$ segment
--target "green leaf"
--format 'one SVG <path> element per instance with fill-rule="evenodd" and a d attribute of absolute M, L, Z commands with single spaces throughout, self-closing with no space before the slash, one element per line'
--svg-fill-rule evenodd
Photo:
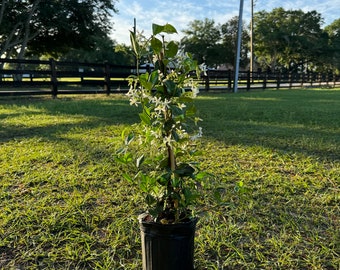
<path fill-rule="evenodd" d="M 169 172 L 165 174 L 164 174 L 158 179 L 158 183 L 163 186 L 168 186 L 168 184 L 171 178 L 171 173 Z"/>
<path fill-rule="evenodd" d="M 163 32 L 164 26 L 156 24 L 152 24 L 152 29 L 153 35 L 156 35 L 162 32 Z"/>
<path fill-rule="evenodd" d="M 134 134 L 133 133 L 129 133 L 125 138 L 125 145 L 129 145 L 133 140 L 134 138 Z"/>
<path fill-rule="evenodd" d="M 170 105 L 171 110 L 174 116 L 184 115 L 184 113 L 183 109 L 182 109 L 179 107 L 175 105 Z"/>
<path fill-rule="evenodd" d="M 159 75 L 158 71 L 156 70 L 152 72 L 149 77 L 149 81 L 151 82 L 153 86 L 158 83 Z"/>
<path fill-rule="evenodd" d="M 184 164 L 180 164 L 176 170 L 174 172 L 180 176 L 192 176 L 192 175 L 195 171 L 195 169 L 191 166 L 189 164 L 183 163 Z"/>
<path fill-rule="evenodd" d="M 163 46 L 162 42 L 158 39 L 154 37 L 151 40 L 151 46 L 154 52 L 155 54 L 156 52 L 156 54 L 161 52 L 162 50 L 162 46 Z"/>
<path fill-rule="evenodd" d="M 149 81 L 150 75 L 147 71 L 146 73 L 140 75 L 139 77 L 139 81 L 142 87 L 148 90 L 152 90 L 153 84 Z"/>
<path fill-rule="evenodd" d="M 165 79 L 164 84 L 166 87 L 167 93 L 173 96 L 177 95 L 176 94 L 176 90 L 177 86 L 172 80 L 166 80 Z"/>
<path fill-rule="evenodd" d="M 130 31 L 130 39 L 131 45 L 135 54 L 136 54 L 136 55 L 138 59 L 140 55 L 140 47 L 135 34 L 134 32 Z"/>
<path fill-rule="evenodd" d="M 121 163 L 126 164 L 130 163 L 132 160 L 132 154 L 130 153 L 126 153 L 122 156 L 116 156 L 115 159 L 116 160 Z"/>
<path fill-rule="evenodd" d="M 145 200 L 146 202 L 149 206 L 157 202 L 157 201 L 154 196 L 150 195 L 152 194 L 147 194 Z"/>
<path fill-rule="evenodd" d="M 171 41 L 167 44 L 166 48 L 165 53 L 166 51 L 166 56 L 170 58 L 172 58 L 176 56 L 178 51 L 178 47 L 177 43 L 173 42 L 175 41 Z"/>
<path fill-rule="evenodd" d="M 163 32 L 168 33 L 168 34 L 177 33 L 177 31 L 175 27 L 170 24 L 169 25 L 168 23 L 163 26 L 164 27 Z"/>
<path fill-rule="evenodd" d="M 195 175 L 195 177 L 197 180 L 201 180 L 205 178 L 206 176 L 207 178 L 208 173 L 204 172 L 199 172 L 199 173 Z"/>
<path fill-rule="evenodd" d="M 158 85 L 156 88 L 158 93 L 163 94 L 164 94 L 164 86 L 162 85 Z"/>
<path fill-rule="evenodd" d="M 141 173 L 140 174 L 140 181 L 139 186 L 143 193 L 144 192 L 149 193 L 154 187 L 156 183 L 156 179 L 153 178 L 145 174 Z"/>
<path fill-rule="evenodd" d="M 170 34 L 175 33 L 177 33 L 177 31 L 175 27 L 174 27 L 170 24 L 160 25 L 156 24 L 152 24 L 152 27 L 153 35 L 156 35 L 163 32 L 166 33 Z"/>
<path fill-rule="evenodd" d="M 179 135 L 178 134 L 175 130 L 172 130 L 172 136 L 177 143 L 180 139 Z"/>
<path fill-rule="evenodd" d="M 149 115 L 144 111 L 143 112 L 139 114 L 139 116 L 142 122 L 147 125 L 151 125 L 151 119 Z"/>
<path fill-rule="evenodd" d="M 133 183 L 133 178 L 128 174 L 127 173 L 123 173 L 122 175 L 124 179 L 126 179 L 129 183 Z"/>
<path fill-rule="evenodd" d="M 171 183 L 172 187 L 176 187 L 175 188 L 180 186 L 181 182 L 182 182 L 180 177 L 175 177 L 171 179 Z"/>

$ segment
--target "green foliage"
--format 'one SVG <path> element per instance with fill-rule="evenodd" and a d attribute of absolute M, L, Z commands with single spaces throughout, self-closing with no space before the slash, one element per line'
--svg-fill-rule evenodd
<path fill-rule="evenodd" d="M 152 72 L 148 72 L 130 77 L 130 89 L 128 94 L 131 104 L 142 106 L 142 111 L 139 115 L 142 124 L 135 126 L 136 135 L 129 135 L 124 139 L 125 147 L 119 150 L 117 160 L 126 165 L 130 163 L 135 174 L 134 178 L 145 197 L 148 206 L 147 210 L 155 222 L 170 223 L 178 223 L 191 217 L 190 205 L 194 205 L 197 191 L 197 180 L 194 175 L 198 172 L 197 165 L 190 162 L 190 156 L 194 149 L 191 134 L 191 125 L 197 122 L 194 106 L 192 101 L 198 90 L 196 83 L 190 75 L 190 71 L 195 73 L 198 68 L 196 62 L 188 55 L 178 55 L 178 45 L 173 41 L 165 41 L 163 34 L 177 33 L 176 29 L 170 24 L 162 25 L 152 24 L 152 35 L 144 44 L 134 32 L 130 33 L 131 42 L 137 59 L 141 59 L 147 47 L 152 53 L 152 62 L 155 68 Z M 137 138 L 135 144 L 132 143 L 133 138 Z M 131 182 L 132 177 L 125 177 Z"/>
<path fill-rule="evenodd" d="M 199 64 L 204 63 L 209 66 L 214 66 L 226 62 L 223 52 L 223 50 L 220 45 L 221 37 L 220 29 L 216 26 L 214 21 L 206 18 L 204 21 L 196 20 L 190 22 L 187 29 L 183 31 L 185 36 L 181 41 L 181 45 L 184 51 L 192 53 L 194 59 L 198 61 Z"/>
<path fill-rule="evenodd" d="M 271 11 L 260 11 L 255 13 L 254 20 L 254 47 L 257 65 L 265 70 L 269 67 L 272 71 L 276 70 L 285 71 L 304 71 L 308 70 L 317 71 L 339 70 L 337 52 L 339 51 L 337 37 L 330 33 L 336 33 L 338 29 L 337 20 L 324 29 L 322 29 L 323 19 L 320 14 L 316 11 L 303 12 L 302 10 L 285 10 L 282 8 L 276 8 Z M 238 18 L 237 16 L 220 25 L 215 25 L 214 21 L 210 19 L 200 20 L 194 20 L 188 24 L 188 28 L 183 31 L 185 36 L 181 41 L 181 50 L 192 53 L 195 60 L 200 63 L 204 63 L 210 67 L 216 67 L 222 64 L 234 65 L 236 52 L 236 45 L 238 26 Z M 240 65 L 246 69 L 248 62 L 250 36 L 249 29 L 243 24 Z"/>
<path fill-rule="evenodd" d="M 30 1 L 2 1 L 0 8 L 0 55 L 6 54 L 9 57 L 23 57 L 26 52 L 32 55 L 36 55 L 49 54 L 57 58 L 62 53 L 66 53 L 71 49 L 93 49 L 96 39 L 107 37 L 111 28 L 111 23 L 108 18 L 112 12 L 116 12 L 114 5 L 116 1 L 102 0 L 66 1 L 57 1 L 53 0 L 49 1 L 34 0 Z"/>
<path fill-rule="evenodd" d="M 327 55 L 328 62 L 330 67 L 336 70 L 339 75 L 340 71 L 340 23 L 340 19 L 338 19 L 326 27 L 325 28 L 326 33 L 329 35 L 329 55 Z"/>
<path fill-rule="evenodd" d="M 103 63 L 107 62 L 111 64 L 120 65 L 135 65 L 135 60 L 131 48 L 125 45 L 121 45 L 117 44 L 107 36 L 94 36 L 93 39 L 93 44 L 88 48 L 70 48 L 69 52 L 62 55 L 58 60 L 63 61 L 88 62 L 86 63 Z"/>
<path fill-rule="evenodd" d="M 256 13 L 254 17 L 254 30 L 256 43 L 255 50 L 256 55 L 260 64 L 265 67 L 269 67 L 273 70 L 277 69 L 282 70 L 303 70 L 316 68 L 326 62 L 322 59 L 327 51 L 327 39 L 323 34 L 321 27 L 322 21 L 321 15 L 315 11 L 304 12 L 301 10 L 285 10 L 282 8 L 275 8 L 271 12 L 261 11 Z"/>
<path fill-rule="evenodd" d="M 236 59 L 236 46 L 237 42 L 238 24 L 238 16 L 235 16 L 225 23 L 221 25 L 222 41 L 223 47 L 222 49 L 225 55 L 226 62 L 234 66 Z M 240 66 L 245 68 L 249 62 L 248 57 L 250 36 L 248 31 L 244 22 L 242 22 L 243 26 L 242 27 L 241 47 L 240 62 Z"/>

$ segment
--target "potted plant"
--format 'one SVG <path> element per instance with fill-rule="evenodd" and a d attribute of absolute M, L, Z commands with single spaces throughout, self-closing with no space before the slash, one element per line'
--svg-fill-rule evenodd
<path fill-rule="evenodd" d="M 122 175 L 132 183 L 137 183 L 144 196 L 148 208 L 146 212 L 139 217 L 142 237 L 143 265 L 143 270 L 193 269 L 193 255 L 195 228 L 198 219 L 195 215 L 194 207 L 199 196 L 200 182 L 207 175 L 199 169 L 198 164 L 192 161 L 194 156 L 199 153 L 195 139 L 203 134 L 197 123 L 201 120 L 197 117 L 193 99 L 198 92 L 196 76 L 200 72 L 196 62 L 187 54 L 179 54 L 177 42 L 171 41 L 166 41 L 164 35 L 177 33 L 176 29 L 170 24 L 161 25 L 153 24 L 151 37 L 142 42 L 133 31 L 130 34 L 132 46 L 137 60 L 137 71 L 141 57 L 146 57 L 155 69 L 140 74 L 129 76 L 130 89 L 128 93 L 131 105 L 141 106 L 142 110 L 140 114 L 141 123 L 134 127 L 134 132 L 124 135 L 124 145 L 117 153 L 117 160 L 127 165 L 131 171 Z"/>

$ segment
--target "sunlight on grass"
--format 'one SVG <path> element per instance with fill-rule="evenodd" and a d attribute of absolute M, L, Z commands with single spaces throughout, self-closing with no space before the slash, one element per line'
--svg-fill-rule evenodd
<path fill-rule="evenodd" d="M 257 97 L 241 97 L 240 100 L 247 100 L 262 101 L 281 101 L 281 99 L 277 98 L 273 98 Z"/>
<path fill-rule="evenodd" d="M 43 114 L 43 115 L 36 113 L 38 114 L 32 115 L 23 115 L 16 117 L 11 117 L 13 118 L 3 120 L 3 123 L 7 125 L 19 126 L 26 127 L 34 128 L 35 127 L 46 127 L 55 125 L 66 124 L 73 124 L 85 122 L 85 123 L 89 120 L 81 116 L 72 116 L 72 118 L 66 115 L 49 115 Z"/>
<path fill-rule="evenodd" d="M 204 184 L 206 191 L 201 201 L 195 247 L 195 265 L 197 270 L 218 269 L 339 269 L 340 163 L 340 90 L 288 90 L 223 94 L 202 94 L 196 101 L 202 122 L 204 138 L 198 142 L 205 154 L 199 158 L 202 168 L 215 175 L 214 180 Z M 124 181 L 121 176 L 124 169 L 113 161 L 113 154 L 120 145 L 122 131 L 138 121 L 137 109 L 129 106 L 125 96 L 69 96 L 53 100 L 42 98 L 24 100 L 19 98 L 0 100 L 0 252 L 0 269 L 141 269 L 141 257 L 139 227 L 136 216 L 143 211 L 141 203 L 143 199 L 136 192 L 135 188 Z M 220 187 L 220 193 L 208 196 L 216 187 Z"/>

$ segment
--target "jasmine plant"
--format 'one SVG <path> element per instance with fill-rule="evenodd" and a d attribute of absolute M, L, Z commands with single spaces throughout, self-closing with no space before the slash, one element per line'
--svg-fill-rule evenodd
<path fill-rule="evenodd" d="M 196 139 L 202 136 L 202 130 L 198 125 L 199 119 L 193 100 L 199 91 L 197 81 L 200 72 L 200 68 L 190 54 L 180 54 L 178 44 L 174 41 L 166 41 L 164 34 L 177 34 L 176 28 L 169 24 L 161 25 L 153 24 L 151 37 L 142 41 L 134 32 L 130 33 L 131 42 L 137 61 L 138 66 L 142 57 L 146 57 L 154 68 L 144 73 L 130 76 L 129 81 L 130 89 L 127 95 L 130 100 L 130 105 L 142 107 L 139 115 L 141 122 L 134 127 L 134 131 L 128 134 L 123 134 L 124 146 L 118 151 L 117 160 L 125 164 L 130 165 L 134 174 L 124 173 L 124 178 L 133 183 L 137 183 L 144 195 L 148 208 L 145 219 L 162 223 L 176 223 L 186 221 L 191 218 L 193 214 L 192 210 L 199 193 L 200 181 L 205 177 L 205 173 L 200 171 L 198 166 L 193 157 L 200 154 L 197 148 Z"/>

